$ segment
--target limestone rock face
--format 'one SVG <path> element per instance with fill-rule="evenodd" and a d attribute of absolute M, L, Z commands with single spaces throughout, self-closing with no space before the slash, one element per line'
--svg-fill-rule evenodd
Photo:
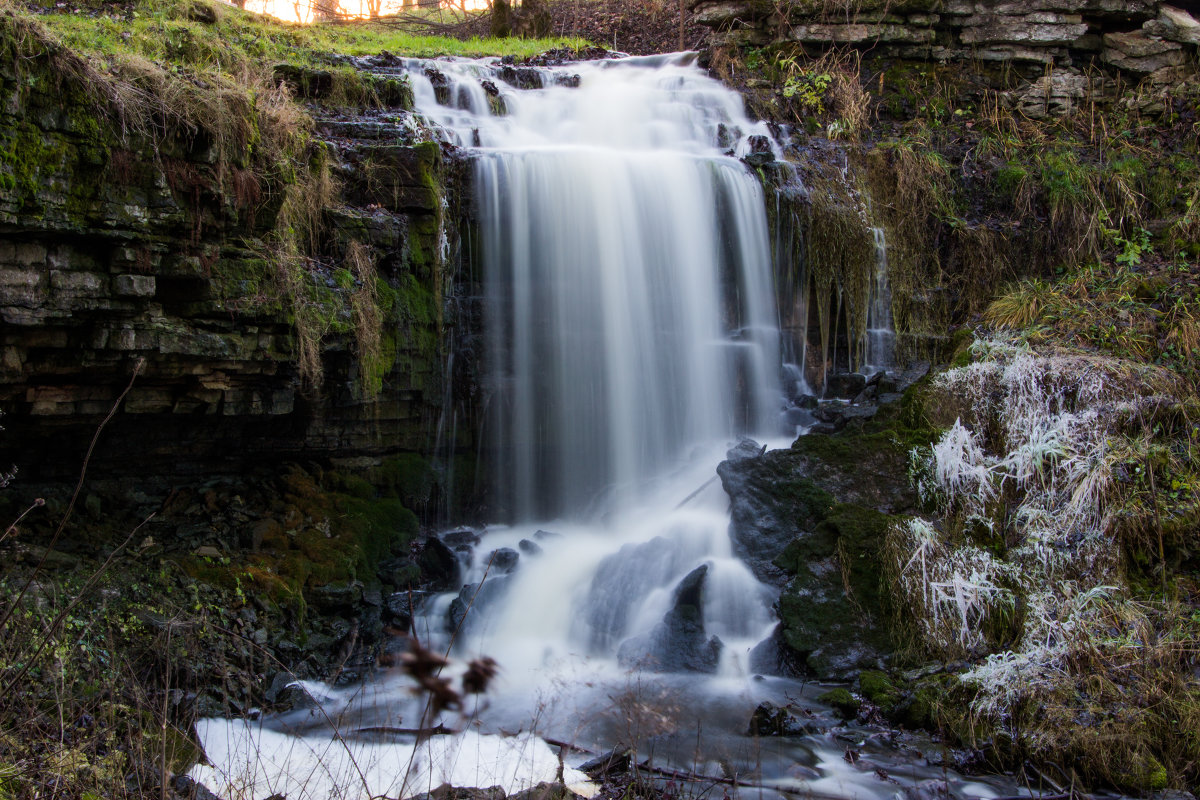
<path fill-rule="evenodd" d="M 1116 67 L 1133 72 L 1147 74 L 1163 69 L 1182 65 L 1186 59 L 1182 44 L 1152 37 L 1141 31 L 1126 33 L 1110 33 L 1104 35 L 1104 48 L 1101 54 L 1102 60 Z"/>
<path fill-rule="evenodd" d="M 1088 80 L 1075 72 L 1056 72 L 1033 81 L 1019 97 L 1019 108 L 1025 116 L 1035 119 L 1040 119 L 1053 116 L 1069 116 L 1085 98 L 1088 92 Z"/>
<path fill-rule="evenodd" d="M 1093 99 L 1101 99 L 1108 79 L 1118 75 L 1147 80 L 1151 87 L 1167 87 L 1198 77 L 1196 67 L 1200 36 L 1200 24 L 1187 11 L 1152 0 L 945 0 L 939 3 L 903 2 L 816 3 L 809 0 L 793 0 L 771 14 L 753 0 L 699 0 L 692 4 L 697 21 L 714 29 L 714 43 L 732 45 L 795 42 L 814 52 L 850 45 L 879 57 L 953 62 L 1015 65 L 1014 73 L 1026 78 L 1021 86 L 1002 88 L 1009 104 L 1032 118 L 1069 115 Z"/>
<path fill-rule="evenodd" d="M 0 422 L 0 464 L 18 466 L 21 482 L 57 481 L 76 477 L 88 442 L 141 363 L 140 372 L 91 460 L 97 476 L 141 475 L 166 484 L 192 475 L 237 472 L 250 463 L 326 457 L 376 459 L 386 451 L 428 449 L 444 394 L 442 346 L 446 297 L 454 291 L 453 254 L 443 256 L 451 222 L 441 217 L 454 176 L 436 143 L 404 144 L 375 117 L 318 120 L 318 134 L 346 189 L 326 209 L 321 243 L 301 264 L 279 258 L 270 245 L 285 187 L 244 167 L 252 156 L 237 152 L 221 165 L 202 136 L 149 140 L 133 132 L 122 134 L 87 98 L 86 91 L 36 58 L 0 65 Z M 368 249 L 386 302 L 377 363 L 363 364 L 355 347 L 354 296 L 362 282 L 348 269 L 351 244 Z M 300 304 L 314 316 L 315 352 L 325 379 L 304 381 L 298 362 L 301 345 L 294 322 Z M 290 270 L 299 305 L 276 279 L 280 270 Z"/>

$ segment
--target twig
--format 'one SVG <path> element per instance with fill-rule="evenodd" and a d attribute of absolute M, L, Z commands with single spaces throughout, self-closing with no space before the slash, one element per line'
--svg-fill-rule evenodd
<path fill-rule="evenodd" d="M 677 504 L 673 510 L 678 510 L 692 500 L 717 479 L 720 475 L 714 475 L 698 488 Z"/>
<path fill-rule="evenodd" d="M 358 728 L 348 732 L 348 735 L 381 733 L 386 734 L 411 736 L 426 737 L 436 735 L 451 735 L 457 733 L 454 729 L 448 728 L 440 724 L 432 728 L 407 728 L 388 726 L 373 726 Z"/>
<path fill-rule="evenodd" d="M 646 762 L 637 765 L 637 769 L 644 770 L 657 775 L 683 781 L 696 782 L 708 782 L 744 788 L 759 789 L 766 789 L 789 795 L 796 795 L 817 800 L 841 800 L 842 796 L 815 792 L 809 788 L 795 789 L 722 776 L 703 775 L 662 767 L 655 767 Z"/>
<path fill-rule="evenodd" d="M 73 600 L 54 619 L 35 652 L 28 658 L 20 671 L 0 691 L 0 696 L 8 696 L 27 673 L 47 646 L 67 616 L 87 595 L 106 571 L 116 557 L 142 528 L 155 517 L 157 513 L 153 513 L 132 530 L 123 542 L 109 554 L 106 559 L 79 591 Z"/>
<path fill-rule="evenodd" d="M 102 431 L 116 413 L 120 405 L 133 386 L 145 362 L 144 358 L 139 358 L 135 365 L 128 384 L 116 400 L 108 414 L 97 427 L 84 458 L 79 478 L 72 496 L 64 515 L 38 563 L 23 586 L 21 590 L 0 619 L 0 630 L 2 630 L 15 610 L 19 605 L 45 564 L 73 512 L 74 507 L 85 480 L 89 463 Z"/>
<path fill-rule="evenodd" d="M 29 508 L 24 511 L 20 515 L 4 532 L 0 537 L 0 544 L 16 531 L 17 527 L 25 517 L 35 509 L 45 506 L 45 500 L 42 498 L 36 498 Z"/>

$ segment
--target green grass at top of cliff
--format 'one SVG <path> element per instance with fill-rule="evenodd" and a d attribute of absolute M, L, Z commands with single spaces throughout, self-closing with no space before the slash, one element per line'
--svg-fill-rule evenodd
<path fill-rule="evenodd" d="M 106 57 L 134 55 L 172 66 L 219 70 L 235 76 L 248 66 L 285 62 L 306 65 L 328 63 L 332 55 L 360 56 L 386 52 L 414 57 L 453 56 L 531 56 L 558 47 L 579 48 L 587 43 L 577 38 L 535 39 L 508 38 L 468 39 L 418 34 L 386 22 L 347 22 L 304 24 L 287 23 L 208 0 L 143 0 L 132 5 L 69 13 L 40 13 L 37 18 L 67 45 L 78 52 Z"/>

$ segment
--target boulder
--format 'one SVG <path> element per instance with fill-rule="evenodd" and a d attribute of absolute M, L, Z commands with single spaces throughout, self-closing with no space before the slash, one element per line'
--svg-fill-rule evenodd
<path fill-rule="evenodd" d="M 450 548 L 472 548 L 480 543 L 481 537 L 477 531 L 469 528 L 461 528 L 450 531 L 444 532 L 437 537 Z"/>
<path fill-rule="evenodd" d="M 432 590 L 447 591 L 454 589 L 459 585 L 459 561 L 454 552 L 441 540 L 432 537 L 426 540 L 418 561 L 426 585 Z"/>
<path fill-rule="evenodd" d="M 491 574 L 506 574 L 510 573 L 516 569 L 519 562 L 520 555 L 515 549 L 505 547 L 494 550 L 489 556 L 487 563 L 491 563 L 489 569 Z"/>
<path fill-rule="evenodd" d="M 703 564 L 688 574 L 676 587 L 673 607 L 650 633 L 624 641 L 618 651 L 618 662 L 622 667 L 648 669 L 665 672 L 693 672 L 712 673 L 716 672 L 723 645 L 718 637 L 706 638 L 703 620 L 703 595 L 708 566 Z"/>
<path fill-rule="evenodd" d="M 280 671 L 274 675 L 270 685 L 264 694 L 265 701 L 276 711 L 289 711 L 298 709 L 315 707 L 317 704 L 313 697 L 304 689 L 296 675 L 287 671 Z"/>
<path fill-rule="evenodd" d="M 1147 22 L 1143 25 L 1143 29 L 1146 34 L 1174 42 L 1196 46 L 1200 46 L 1200 22 L 1186 11 L 1165 5 L 1160 8 L 1158 18 Z"/>
<path fill-rule="evenodd" d="M 585 618 L 591 634 L 591 646 L 598 651 L 609 651 L 624 634 L 634 605 L 656 588 L 663 585 L 687 565 L 681 562 L 685 556 L 676 544 L 663 537 L 656 537 L 648 542 L 624 545 L 618 552 L 603 559 L 595 573 L 588 591 Z"/>
<path fill-rule="evenodd" d="M 476 583 L 464 585 L 457 596 L 451 603 L 448 612 L 448 630 L 452 633 L 464 627 L 464 622 L 469 626 L 482 613 L 504 595 L 509 585 L 509 576 L 505 575 L 488 576 L 482 584 Z"/>
<path fill-rule="evenodd" d="M 894 420 L 902 403 L 890 406 L 885 421 L 874 419 L 851 434 L 800 436 L 790 449 L 769 451 L 758 457 L 753 443 L 741 443 L 717 469 L 730 500 L 730 534 L 735 551 L 761 580 L 782 589 L 777 607 L 782 624 L 774 636 L 751 651 L 751 668 L 759 672 L 788 675 L 798 673 L 828 679 L 845 680 L 885 664 L 892 647 L 881 596 L 881 548 L 892 514 L 913 511 L 917 500 L 907 480 L 907 450 L 917 435 L 902 428 L 887 428 L 886 420 Z"/>
<path fill-rule="evenodd" d="M 859 373 L 832 373 L 826 376 L 825 389 L 825 396 L 831 398 L 852 398 L 862 392 L 868 382 L 866 376 Z"/>
<path fill-rule="evenodd" d="M 412 590 L 399 592 L 388 595 L 383 602 L 383 607 L 385 618 L 390 624 L 403 630 L 410 630 L 413 619 L 420 611 L 425 600 L 430 596 L 429 592 Z"/>
<path fill-rule="evenodd" d="M 748 662 L 750 671 L 755 674 L 795 678 L 802 678 L 805 674 L 803 661 L 795 651 L 787 645 L 783 638 L 782 625 L 777 625 L 771 635 L 757 644 L 749 653 Z"/>
<path fill-rule="evenodd" d="M 1104 35 L 1101 59 L 1105 62 L 1120 69 L 1142 74 L 1148 74 L 1161 69 L 1180 66 L 1186 61 L 1186 56 L 1180 43 L 1152 37 L 1141 31 L 1124 33 L 1109 33 Z"/>
<path fill-rule="evenodd" d="M 768 701 L 757 706 L 751 717 L 747 732 L 748 736 L 796 736 L 823 732 L 825 726 L 814 720 L 803 720 L 792 715 L 788 708 L 776 706 Z"/>

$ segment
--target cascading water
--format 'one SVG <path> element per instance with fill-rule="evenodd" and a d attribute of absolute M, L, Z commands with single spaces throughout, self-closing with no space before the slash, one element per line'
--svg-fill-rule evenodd
<path fill-rule="evenodd" d="M 772 628 L 771 595 L 730 552 L 724 494 L 710 484 L 714 467 L 738 433 L 775 435 L 779 427 L 781 392 L 769 245 L 761 183 L 735 155 L 748 152 L 750 135 L 768 141 L 765 126 L 746 119 L 739 97 L 705 77 L 686 55 L 571 64 L 569 79 L 537 71 L 543 88 L 490 97 L 485 85 L 495 68 L 475 62 L 439 62 L 432 80 L 422 68 L 413 70 L 419 109 L 453 144 L 471 146 L 488 319 L 491 428 L 497 432 L 502 476 L 496 493 L 515 522 L 491 529 L 475 549 L 465 588 L 450 612 L 461 652 L 489 654 L 505 667 L 506 708 L 484 715 L 517 726 L 563 669 L 609 685 L 631 667 L 744 675 L 747 652 Z M 673 622 L 685 577 L 694 585 L 695 618 Z M 492 552 L 523 552 L 515 571 L 499 575 Z M 543 712 L 541 728 L 569 722 Z M 584 694 L 573 687 L 570 705 L 577 708 Z M 576 739 L 581 730 L 559 730 Z"/>
<path fill-rule="evenodd" d="M 491 427 L 504 460 L 497 494 L 514 519 L 581 514 L 596 507 L 597 492 L 609 493 L 599 506 L 605 510 L 635 503 L 642 487 L 693 445 L 766 429 L 778 414 L 777 343 L 770 286 L 770 265 L 761 187 L 742 163 L 718 150 L 718 138 L 728 137 L 745 150 L 745 139 L 766 129 L 745 119 L 738 99 L 678 58 L 572 64 L 570 85 L 553 85 L 553 75 L 537 72 L 551 84 L 538 91 L 504 93 L 502 117 L 482 85 L 491 74 L 478 63 L 438 63 L 456 108 L 436 103 L 437 90 L 422 70 L 414 73 L 419 108 L 457 145 L 475 145 L 475 182 L 483 270 L 487 288 Z"/>
<path fill-rule="evenodd" d="M 885 233 L 882 228 L 871 228 L 875 244 L 876 258 L 869 293 L 863 372 L 871 373 L 878 372 L 895 365 L 895 334 L 891 309 L 891 291 L 888 275 L 888 265 Z"/>
<path fill-rule="evenodd" d="M 434 132 L 470 152 L 486 289 L 490 401 L 487 426 L 496 431 L 506 524 L 442 537 L 462 549 L 464 586 L 459 593 L 429 599 L 413 630 L 426 646 L 451 649 L 460 662 L 487 654 L 502 672 L 479 705 L 431 716 L 408 677 L 391 672 L 349 693 L 308 684 L 322 711 L 303 710 L 263 723 L 205 720 L 200 731 L 216 768 L 196 768 L 208 782 L 290 797 L 412 795 L 446 782 L 516 789 L 559 776 L 569 783 L 586 777 L 557 761 L 537 735 L 600 751 L 619 745 L 701 774 L 753 773 L 764 786 L 829 794 L 887 796 L 874 772 L 843 766 L 843 745 L 827 739 L 821 722 L 804 741 L 765 741 L 744 736 L 750 713 L 764 699 L 783 705 L 805 695 L 800 683 L 750 674 L 750 651 L 774 627 L 773 596 L 731 552 L 726 496 L 713 481 L 714 468 L 738 433 L 773 437 L 781 424 L 780 358 L 762 189 L 738 155 L 769 142 L 764 127 L 745 118 L 740 97 L 703 75 L 689 55 L 574 63 L 565 71 L 508 68 L 493 61 L 407 62 L 419 111 Z M 439 723 L 468 730 L 422 742 L 396 733 Z M 911 767 L 911 780 L 944 774 Z M 333 720 L 337 738 L 318 732 Z M 536 86 L 518 91 L 505 78 Z"/>

